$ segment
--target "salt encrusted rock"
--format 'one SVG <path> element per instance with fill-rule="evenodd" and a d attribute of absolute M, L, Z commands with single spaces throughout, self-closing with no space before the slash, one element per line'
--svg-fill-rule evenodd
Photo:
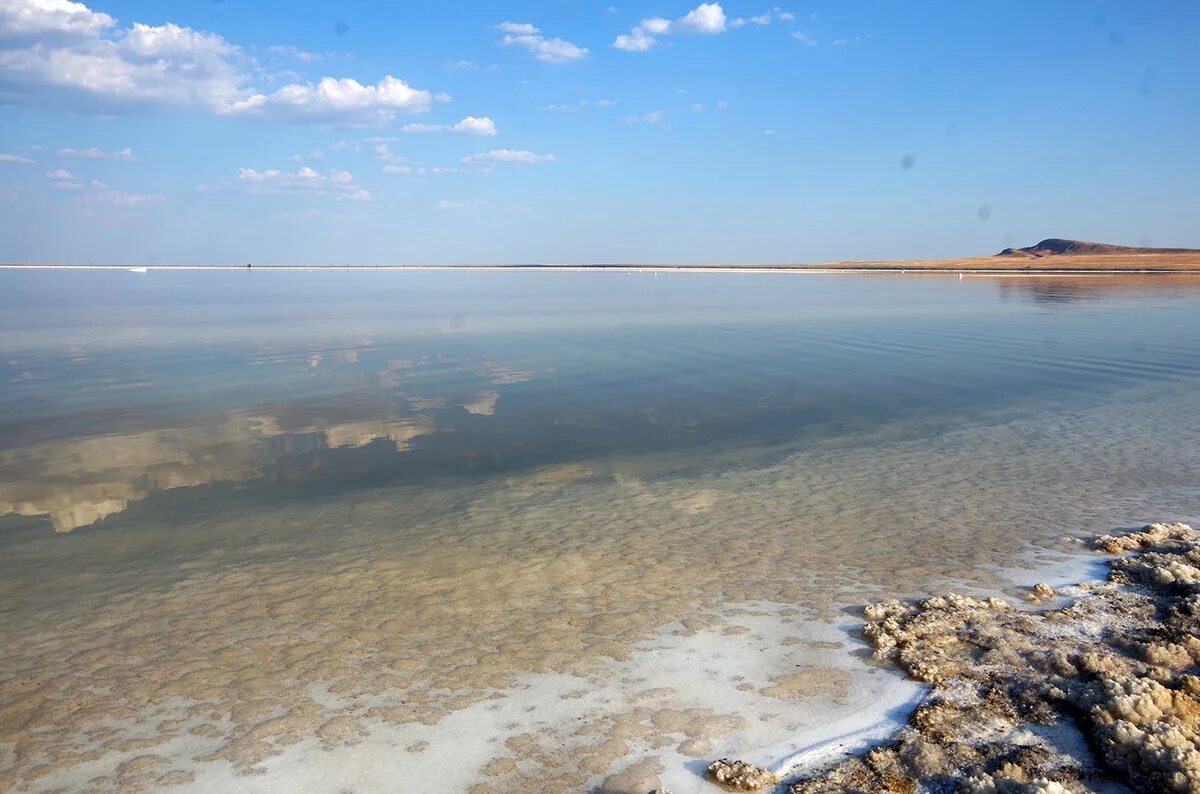
<path fill-rule="evenodd" d="M 1054 588 L 1043 582 L 1041 583 L 1037 583 L 1032 589 L 1032 595 L 1038 599 L 1046 599 L 1054 597 L 1056 595 Z"/>
<path fill-rule="evenodd" d="M 1140 531 L 1117 536 L 1104 535 L 1097 537 L 1095 543 L 1098 547 L 1111 554 L 1117 555 L 1137 549 L 1162 544 L 1175 540 L 1186 540 L 1194 535 L 1195 531 L 1187 523 L 1155 523 L 1147 525 Z"/>
<path fill-rule="evenodd" d="M 959 789 L 964 794 L 1072 794 L 1072 790 L 1064 786 L 1059 782 L 1041 778 L 1025 782 L 1020 782 L 1003 777 L 995 778 L 987 774 L 972 776 L 963 781 Z"/>
<path fill-rule="evenodd" d="M 729 789 L 737 791 L 757 791 L 775 785 L 777 781 L 776 777 L 771 772 L 743 761 L 724 758 L 711 762 L 707 769 L 708 775 L 717 783 Z"/>
<path fill-rule="evenodd" d="M 959 790 L 976 794 L 1073 794 L 1090 790 L 1089 780 L 1120 780 L 1143 792 L 1200 792 L 1200 563 L 1200 534 L 1185 524 L 1152 524 L 1135 533 L 1097 538 L 1096 545 L 1113 554 L 1135 553 L 1111 562 L 1109 580 L 1063 591 L 1076 600 L 1062 609 L 1034 612 L 1017 610 L 997 599 L 979 600 L 951 594 L 929 598 L 915 605 L 892 601 L 867 606 L 864 633 L 881 659 L 891 660 L 915 677 L 933 684 L 929 695 L 890 744 L 791 784 L 791 794 L 830 794 L 847 790 L 901 792 L 941 788 L 946 781 L 960 780 Z M 1098 758 L 1071 756 L 1068 743 L 1053 741 L 1054 730 L 1029 730 L 1038 724 L 1085 732 Z M 1056 594 L 1047 585 L 1037 585 L 1032 593 L 1042 599 Z"/>

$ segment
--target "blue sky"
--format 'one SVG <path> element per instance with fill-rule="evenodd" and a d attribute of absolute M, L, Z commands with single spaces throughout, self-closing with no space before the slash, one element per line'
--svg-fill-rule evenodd
<path fill-rule="evenodd" d="M 1006 2 L 673 2 L 372 2 L 0 0 L 0 261 L 87 263 L 791 262 L 971 256 L 1056 235 L 1123 243 L 1200 247 L 1200 3 Z"/>

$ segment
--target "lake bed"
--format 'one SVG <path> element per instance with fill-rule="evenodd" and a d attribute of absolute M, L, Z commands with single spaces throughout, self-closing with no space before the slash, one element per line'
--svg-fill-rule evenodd
<path fill-rule="evenodd" d="M 1073 580 L 1095 561 L 1069 539 L 1157 520 L 1193 520 L 1200 513 L 1199 278 L 1046 277 L 606 272 L 12 272 L 0 273 L 0 543 L 1 722 L 6 725 L 0 779 L 20 790 L 99 788 L 512 791 L 715 791 L 701 776 L 706 760 L 728 754 L 769 766 L 824 740 L 845 736 L 847 750 L 902 721 L 920 689 L 872 661 L 856 634 L 861 603 L 951 589 L 1019 596 L 1031 569 Z"/>

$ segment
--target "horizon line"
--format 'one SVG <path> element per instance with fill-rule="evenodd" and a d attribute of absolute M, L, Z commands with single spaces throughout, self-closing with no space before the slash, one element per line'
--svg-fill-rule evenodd
<path fill-rule="evenodd" d="M 483 264 L 479 263 L 379 265 L 345 264 L 304 265 L 290 264 L 203 265 L 193 264 L 36 264 L 0 263 L 0 270 L 103 270 L 145 272 L 152 270 L 169 271 L 325 270 L 386 271 L 550 271 L 569 272 L 602 271 L 631 272 L 790 273 L 832 274 L 841 273 L 896 273 L 990 275 L 1200 275 L 1200 265 L 1194 268 L 1142 267 L 1129 266 L 1095 267 L 1000 266 L 992 267 L 968 266 L 957 268 L 953 266 L 956 262 L 971 263 L 988 257 L 965 259 L 894 261 L 861 260 L 857 262 L 786 264 L 716 263 L 712 264 L 570 263 Z"/>

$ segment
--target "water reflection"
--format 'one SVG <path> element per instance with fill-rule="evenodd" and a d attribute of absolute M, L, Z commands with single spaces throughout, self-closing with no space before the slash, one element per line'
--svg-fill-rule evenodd
<path fill-rule="evenodd" d="M 343 417 L 299 426 L 286 426 L 288 411 L 231 411 L 221 415 L 177 417 L 171 426 L 132 432 L 53 440 L 0 451 L 0 514 L 48 516 L 56 532 L 66 532 L 96 523 L 156 493 L 193 486 L 305 477 L 327 466 L 332 451 L 382 444 L 397 455 L 409 451 L 415 438 L 436 432 L 435 418 L 428 415 L 378 415 L 372 406 L 363 405 L 360 410 L 338 408 Z"/>
<path fill-rule="evenodd" d="M 1033 276 L 997 277 L 992 279 L 1002 298 L 1024 300 L 1043 305 L 1068 304 L 1084 301 L 1094 301 L 1111 298 L 1141 298 L 1159 300 L 1200 292 L 1200 276 L 1155 274 L 1151 275 L 1129 275 Z"/>
<path fill-rule="evenodd" d="M 267 486 L 340 474 L 391 470 L 396 477 L 415 476 L 419 467 L 403 465 L 418 440 L 442 432 L 461 431 L 477 417 L 493 417 L 502 396 L 497 386 L 529 382 L 537 373 L 484 360 L 470 365 L 442 355 L 425 355 L 410 359 L 391 358 L 379 366 L 379 352 L 369 347 L 280 353 L 244 356 L 240 372 L 266 364 L 302 369 L 334 364 L 360 365 L 350 379 L 370 386 L 352 392 L 221 411 L 169 411 L 160 403 L 59 415 L 0 425 L 0 515 L 47 517 L 56 532 L 67 532 L 96 523 L 158 493 L 202 485 Z M 422 460 L 429 470 L 472 468 L 503 455 L 499 449 L 439 449 L 430 443 Z M 99 378 L 112 365 L 101 357 L 90 358 L 74 347 L 67 351 L 73 365 L 91 370 Z M 446 369 L 455 379 L 455 392 L 405 396 L 399 387 L 443 389 Z M 150 392 L 164 387 L 151 379 L 144 383 Z M 481 440 L 489 433 L 467 433 Z"/>
<path fill-rule="evenodd" d="M 1151 378 L 1198 376 L 1197 347 L 1177 331 L 1200 292 L 1197 277 L 1015 277 L 957 280 L 927 278 L 752 276 L 724 282 L 740 293 L 736 322 L 714 313 L 690 280 L 678 280 L 677 310 L 691 312 L 693 322 L 664 322 L 661 315 L 642 308 L 602 331 L 572 327 L 575 311 L 542 322 L 540 332 L 398 334 L 380 319 L 343 340 L 309 341 L 307 324 L 292 329 L 293 336 L 246 344 L 181 342 L 127 350 L 107 336 L 81 343 L 13 350 L 0 368 L 9 388 L 0 403 L 0 490 L 0 515 L 43 517 L 60 533 L 94 525 L 151 497 L 191 487 L 219 485 L 284 493 L 291 489 L 350 489 L 389 482 L 416 482 L 448 474 L 528 468 L 609 453 L 690 448 L 713 440 L 824 438 L 904 420 L 943 421 L 996 404 L 1098 395 Z M 1062 324 L 1055 315 L 1026 308 L 1108 301 L 1104 311 Z M 229 337 L 253 337 L 259 327 L 231 320 Z M 842 302 L 840 316 L 824 311 L 829 299 Z"/>
<path fill-rule="evenodd" d="M 945 416 L 1024 396 L 1111 389 L 1149 377 L 1194 375 L 1200 366 L 1194 345 L 1172 331 L 1182 320 L 1141 306 L 1195 302 L 1200 277 L 1162 276 L 1009 277 L 960 281 L 940 278 L 753 276 L 722 281 L 738 305 L 737 323 L 717 320 L 691 277 L 674 280 L 673 310 L 689 312 L 690 324 L 637 308 L 602 333 L 570 326 L 576 311 L 539 321 L 539 333 L 398 332 L 379 318 L 343 339 L 310 340 L 308 324 L 231 322 L 229 336 L 240 341 L 205 344 L 178 339 L 128 350 L 103 335 L 80 343 L 69 330 L 59 348 L 15 333 L 0 372 L 9 388 L 0 408 L 0 514 L 47 518 L 59 534 L 98 523 L 154 495 L 195 486 L 353 488 L 362 483 L 418 481 L 445 474 L 529 467 L 619 451 L 666 449 L 731 438 L 783 439 L 876 428 L 899 418 Z M 1022 307 L 1108 301 L 1113 313 L 1063 326 L 1051 314 L 999 311 L 1015 299 Z M 827 300 L 841 301 L 841 316 L 823 312 Z M 289 331 L 257 343 L 261 328 Z M 612 272 L 604 284 L 624 283 Z"/>

